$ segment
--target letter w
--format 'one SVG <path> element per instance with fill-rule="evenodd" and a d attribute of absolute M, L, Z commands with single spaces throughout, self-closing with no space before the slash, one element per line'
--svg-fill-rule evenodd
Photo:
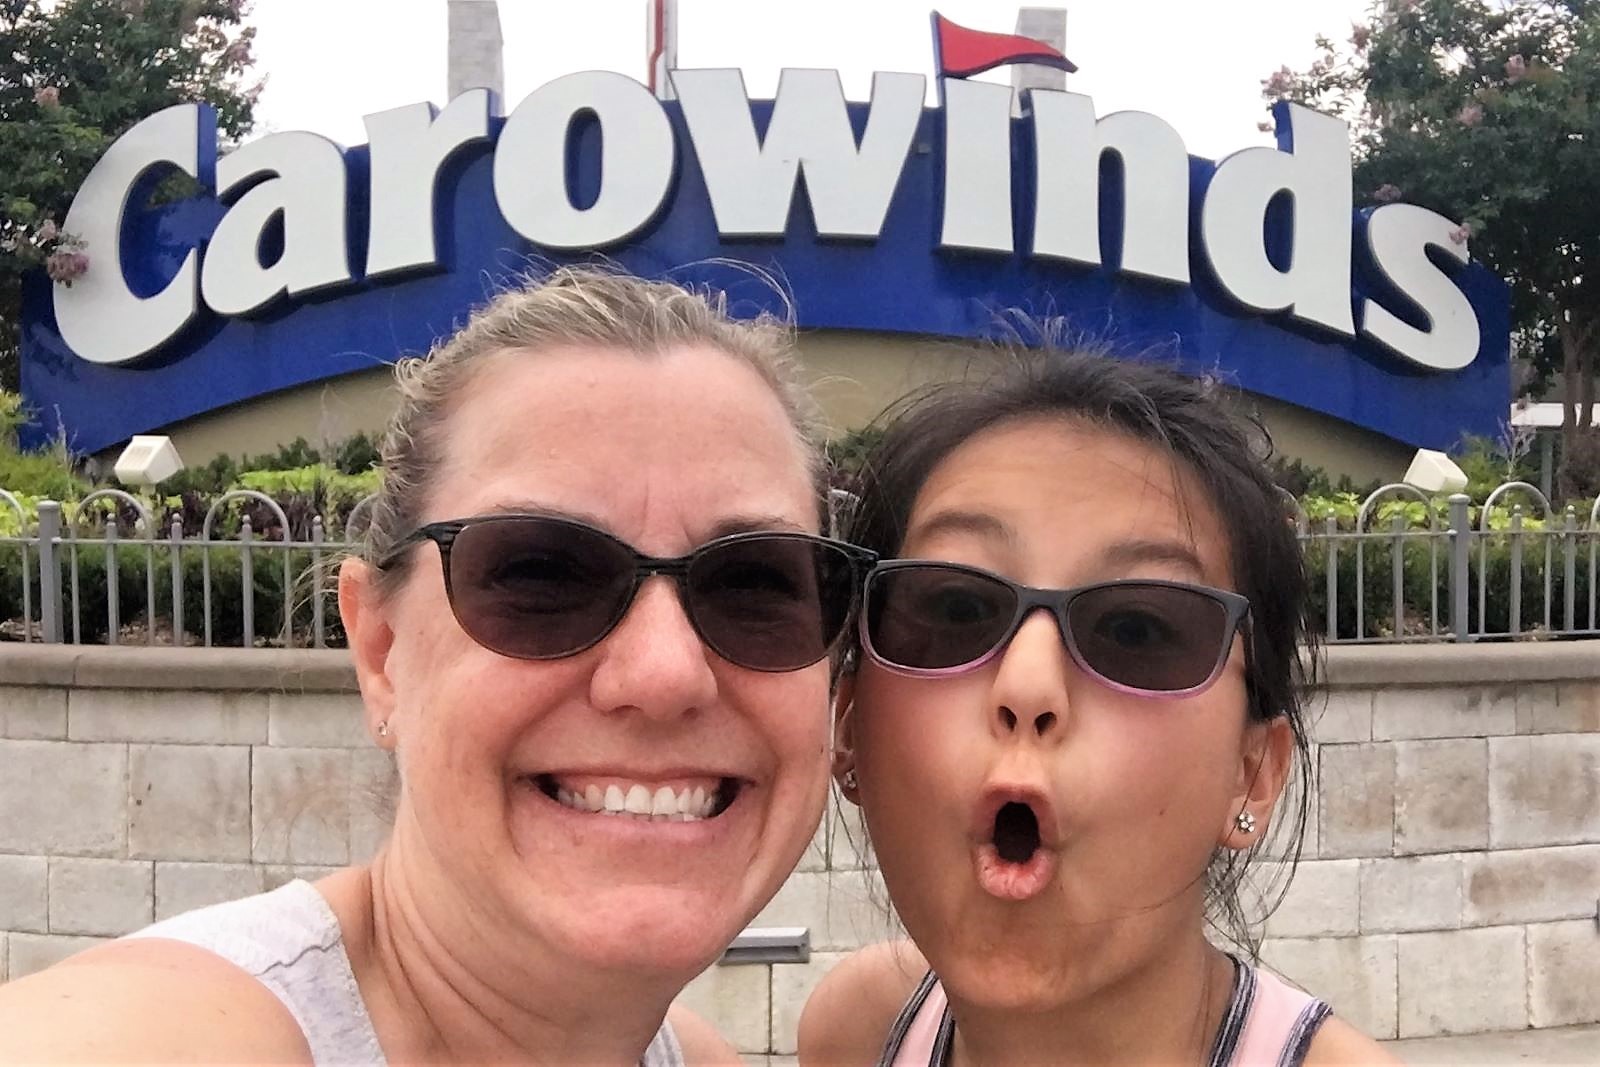
<path fill-rule="evenodd" d="M 818 236 L 871 239 L 878 237 L 921 117 L 925 78 L 915 74 L 875 73 L 868 120 L 858 147 L 837 73 L 830 70 L 784 69 L 764 140 L 759 141 L 740 71 L 730 69 L 676 70 L 672 75 L 694 149 L 702 170 L 719 232 L 726 237 L 781 237 L 785 232 L 798 174 L 803 172 Z"/>

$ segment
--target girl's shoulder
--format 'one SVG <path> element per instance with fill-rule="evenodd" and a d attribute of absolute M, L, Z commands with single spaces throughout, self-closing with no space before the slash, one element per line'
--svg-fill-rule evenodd
<path fill-rule="evenodd" d="M 0 1063 L 203 1063 L 236 1062 L 310 1064 L 310 1049 L 293 1016 L 266 987 L 242 969 L 204 949 L 174 941 L 134 939 L 110 942 L 0 988 Z"/>
<path fill-rule="evenodd" d="M 1304 1061 L 1304 1067 L 1387 1067 L 1404 1063 L 1371 1038 L 1337 1016 L 1329 1016 L 1322 1024 L 1313 1038 Z"/>
<path fill-rule="evenodd" d="M 741 1067 L 743 1061 L 735 1049 L 715 1027 L 701 1016 L 682 1005 L 674 1004 L 666 1017 L 679 1046 L 685 1067 Z"/>
<path fill-rule="evenodd" d="M 908 939 L 870 945 L 845 957 L 820 980 L 807 1001 L 799 1022 L 797 1047 L 799 1062 L 806 1067 L 862 1067 L 876 1063 L 893 1022 L 928 970 L 927 961 Z"/>

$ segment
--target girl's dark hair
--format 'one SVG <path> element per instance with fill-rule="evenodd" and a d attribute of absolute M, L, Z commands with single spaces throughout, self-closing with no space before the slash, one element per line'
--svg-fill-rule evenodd
<path fill-rule="evenodd" d="M 1020 420 L 1055 419 L 1101 428 L 1148 444 L 1170 455 L 1203 491 L 1224 526 L 1236 590 L 1251 601 L 1247 672 L 1249 715 L 1258 722 L 1285 716 L 1295 736 L 1296 770 L 1273 837 L 1290 870 L 1298 858 L 1311 792 L 1311 771 L 1302 695 L 1315 670 L 1314 638 L 1306 623 L 1307 579 L 1291 514 L 1264 461 L 1271 445 L 1263 427 L 1237 412 L 1215 380 L 1191 377 L 1161 365 L 1086 352 L 1016 347 L 996 348 L 997 364 L 985 370 L 976 361 L 964 379 L 931 385 L 899 401 L 883 414 L 883 435 L 866 456 L 854 488 L 858 498 L 845 525 L 847 538 L 888 558 L 900 553 L 915 500 L 932 471 L 956 448 L 983 431 Z M 1262 843 L 1243 853 L 1219 848 L 1207 872 L 1207 914 L 1217 931 L 1253 957 L 1259 944 L 1251 930 L 1265 915 L 1247 914 L 1238 897 L 1247 866 Z M 1076 477 L 1100 477 L 1099 472 L 1084 469 Z M 1064 489 L 1075 472 L 1063 472 Z"/>

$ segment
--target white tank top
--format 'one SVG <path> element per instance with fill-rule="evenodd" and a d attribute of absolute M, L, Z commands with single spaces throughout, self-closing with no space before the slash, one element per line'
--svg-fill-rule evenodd
<path fill-rule="evenodd" d="M 246 971 L 268 988 L 286 1007 L 302 1029 L 317 1067 L 382 1067 L 387 1063 L 360 993 L 343 942 L 337 917 L 321 894 L 307 882 L 298 879 L 271 892 L 205 908 L 170 918 L 127 936 L 176 940 L 207 949 Z M 669 1024 L 664 1022 L 641 1058 L 639 1067 L 683 1067 L 682 1051 Z"/>

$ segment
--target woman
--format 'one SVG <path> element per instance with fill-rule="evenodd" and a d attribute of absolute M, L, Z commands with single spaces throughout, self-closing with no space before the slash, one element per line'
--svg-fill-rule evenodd
<path fill-rule="evenodd" d="M 566 268 L 531 288 L 502 294 L 429 358 L 399 367 L 400 403 L 383 451 L 383 482 L 364 553 L 340 571 L 340 603 L 373 741 L 395 754 L 401 785 L 392 837 L 370 865 L 165 922 L 0 990 L 0 1060 L 200 1062 L 670 1064 L 734 1058 L 709 1027 L 668 1007 L 777 891 L 816 829 L 826 792 L 829 744 L 827 653 L 847 618 L 865 554 L 819 537 L 819 460 L 805 398 L 791 377 L 787 334 L 772 323 L 736 324 L 721 305 L 669 284 Z"/>
<path fill-rule="evenodd" d="M 851 538 L 886 557 L 867 578 L 855 669 L 839 684 L 838 773 L 845 797 L 862 808 L 885 883 L 912 942 L 869 947 L 840 963 L 817 987 L 799 1024 L 802 1065 L 1179 1064 L 1244 1067 L 1390 1063 L 1393 1059 L 1317 1000 L 1253 966 L 1235 895 L 1245 865 L 1281 818 L 1295 855 L 1305 810 L 1279 804 L 1298 765 L 1304 799 L 1306 738 L 1300 703 L 1306 586 L 1299 547 L 1247 429 L 1206 384 L 1158 367 L 1076 353 L 1021 354 L 991 376 L 932 388 L 903 411 L 868 458 Z M 1230 937 L 1244 952 L 1233 956 L 1214 946 Z"/>

